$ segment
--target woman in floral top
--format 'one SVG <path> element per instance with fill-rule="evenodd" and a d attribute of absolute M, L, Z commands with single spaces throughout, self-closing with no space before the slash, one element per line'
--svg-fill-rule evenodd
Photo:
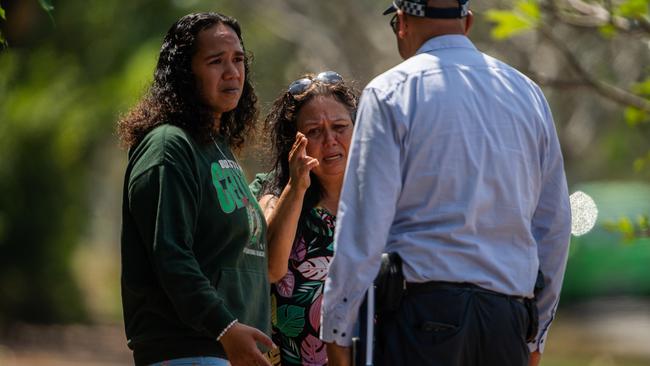
<path fill-rule="evenodd" d="M 273 143 L 275 162 L 274 170 L 264 179 L 259 178 L 251 186 L 261 192 L 260 204 L 264 211 L 268 224 L 269 279 L 272 284 L 271 289 L 273 340 L 279 348 L 268 355 L 274 365 L 327 365 L 326 345 L 319 339 L 322 294 L 329 263 L 333 255 L 333 239 L 335 219 L 352 133 L 354 116 L 359 94 L 344 82 L 339 74 L 328 70 L 315 76 L 311 74 L 295 81 L 274 103 L 265 121 Z"/>

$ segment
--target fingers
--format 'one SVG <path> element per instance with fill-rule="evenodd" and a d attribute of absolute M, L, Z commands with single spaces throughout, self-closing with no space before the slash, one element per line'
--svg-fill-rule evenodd
<path fill-rule="evenodd" d="M 274 348 L 276 347 L 270 338 L 262 332 L 255 328 L 241 324 L 238 330 L 237 338 L 233 340 L 233 344 L 227 344 L 222 342 L 226 351 L 229 361 L 232 366 L 244 366 L 255 365 L 272 366 L 269 361 L 260 350 L 257 345 L 257 342 L 269 348 Z M 227 334 L 233 329 L 231 329 Z"/>
<path fill-rule="evenodd" d="M 299 131 L 296 135 L 296 138 L 289 153 L 289 157 L 291 160 L 292 156 L 294 156 L 300 145 L 302 141 L 302 137 L 303 135 Z"/>
<path fill-rule="evenodd" d="M 306 157 L 306 147 L 308 143 L 308 140 L 304 135 L 300 134 L 302 136 L 301 139 L 300 143 L 298 147 L 298 151 L 299 157 L 303 158 Z"/>
<path fill-rule="evenodd" d="M 306 167 L 310 170 L 318 166 L 319 165 L 319 161 L 317 159 L 309 157 L 306 157 L 308 160 L 306 164 Z"/>
<path fill-rule="evenodd" d="M 253 334 L 253 338 L 259 343 L 265 346 L 270 349 L 271 348 L 277 348 L 277 347 L 273 342 L 267 335 L 256 329 L 255 328 L 255 332 Z"/>
<path fill-rule="evenodd" d="M 295 156 L 299 158 L 304 158 L 306 155 L 306 148 L 308 141 L 308 139 L 302 133 L 298 132 L 296 134 L 296 139 L 293 145 L 289 155 L 290 159 L 294 156 Z"/>
<path fill-rule="evenodd" d="M 257 342 L 263 345 L 269 349 L 273 348 L 277 348 L 270 338 L 265 334 L 257 329 L 253 328 L 252 334 L 252 338 Z M 272 366 L 268 359 L 259 351 L 256 346 L 254 356 L 256 365 L 268 366 Z"/>
<path fill-rule="evenodd" d="M 309 171 L 315 167 L 319 165 L 319 163 L 317 159 L 312 158 L 306 154 L 306 147 L 308 143 L 308 139 L 302 133 L 298 132 L 296 134 L 296 139 L 289 154 L 289 158 L 290 164 L 296 167 L 303 167 L 307 168 L 306 171 L 300 170 L 304 173 Z"/>

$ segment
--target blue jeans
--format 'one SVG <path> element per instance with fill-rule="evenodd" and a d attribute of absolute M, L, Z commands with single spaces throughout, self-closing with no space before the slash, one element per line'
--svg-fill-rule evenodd
<path fill-rule="evenodd" d="M 186 358 L 181 358 L 168 360 L 156 363 L 149 366 L 226 366 L 230 365 L 228 361 L 224 359 L 216 357 L 188 357 Z"/>

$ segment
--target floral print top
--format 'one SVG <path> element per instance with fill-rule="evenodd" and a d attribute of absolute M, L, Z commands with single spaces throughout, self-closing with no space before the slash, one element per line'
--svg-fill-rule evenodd
<path fill-rule="evenodd" d="M 327 359 L 325 345 L 319 338 L 322 295 L 329 264 L 333 255 L 333 237 L 336 217 L 323 208 L 315 207 L 299 222 L 297 233 L 290 255 L 287 274 L 279 281 L 271 286 L 272 340 L 279 347 L 268 354 L 270 360 L 273 365 L 327 365 Z"/>

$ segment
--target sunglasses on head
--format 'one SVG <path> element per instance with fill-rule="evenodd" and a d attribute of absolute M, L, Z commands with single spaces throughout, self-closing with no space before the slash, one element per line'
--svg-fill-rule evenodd
<path fill-rule="evenodd" d="M 325 84 L 334 84 L 344 81 L 341 75 L 334 71 L 325 71 L 320 73 L 313 78 L 306 77 L 297 80 L 291 83 L 288 88 L 288 92 L 293 96 L 301 94 L 307 90 L 314 82 L 319 82 Z"/>

